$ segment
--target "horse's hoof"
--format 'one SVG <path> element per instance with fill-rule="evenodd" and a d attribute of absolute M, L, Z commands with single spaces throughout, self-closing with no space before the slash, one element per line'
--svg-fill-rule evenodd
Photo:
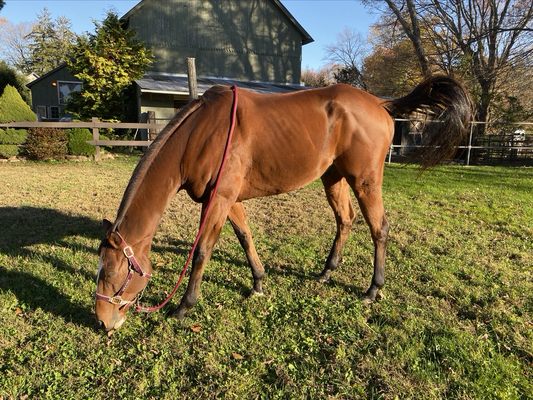
<path fill-rule="evenodd" d="M 370 306 L 374 301 L 375 300 L 367 296 L 364 296 L 362 300 L 362 304 L 367 307 Z"/>
<path fill-rule="evenodd" d="M 372 297 L 371 295 L 365 294 L 363 297 L 362 301 L 363 305 L 368 306 L 369 306 L 376 301 L 381 300 L 386 298 L 382 292 L 383 291 L 379 291 Z"/>
<path fill-rule="evenodd" d="M 167 315 L 169 317 L 175 318 L 179 320 L 183 320 L 188 310 L 185 309 L 181 307 L 177 307 L 169 312 Z"/>
<path fill-rule="evenodd" d="M 255 289 L 251 289 L 253 290 L 249 293 L 248 298 L 262 297 L 264 296 L 264 292 L 262 291 L 256 291 Z"/>
<path fill-rule="evenodd" d="M 331 275 L 331 271 L 327 270 L 323 272 L 319 275 L 318 282 L 323 283 L 327 283 L 330 281 Z"/>

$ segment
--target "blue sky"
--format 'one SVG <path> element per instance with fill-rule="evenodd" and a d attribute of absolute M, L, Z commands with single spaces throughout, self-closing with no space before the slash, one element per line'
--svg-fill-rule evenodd
<path fill-rule="evenodd" d="M 302 67 L 318 69 L 325 64 L 324 58 L 324 47 L 335 42 L 337 35 L 346 27 L 361 33 L 365 37 L 368 32 L 369 25 L 376 21 L 376 15 L 372 15 L 358 0 L 281 0 L 284 5 L 316 41 L 303 47 L 303 54 Z M 115 10 L 121 17 L 139 1 L 137 0 L 6 0 L 6 5 L 0 12 L 0 16 L 13 23 L 27 22 L 35 20 L 38 13 L 46 6 L 54 18 L 63 15 L 71 20 L 73 30 L 78 33 L 93 30 L 92 20 L 103 20 L 108 10 Z"/>

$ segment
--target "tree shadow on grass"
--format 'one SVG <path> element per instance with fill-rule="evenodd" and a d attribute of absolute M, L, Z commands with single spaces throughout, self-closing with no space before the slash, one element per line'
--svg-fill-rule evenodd
<path fill-rule="evenodd" d="M 11 254 L 15 254 L 24 247 L 39 244 L 53 244 L 68 236 L 76 235 L 94 239 L 101 238 L 101 225 L 99 222 L 86 217 L 66 214 L 57 210 L 24 206 L 25 207 L 0 207 L 0 219 L 2 227 L 0 231 L 0 252 Z"/>
<path fill-rule="evenodd" d="M 54 269 L 72 274 L 74 280 L 81 275 L 85 280 L 94 280 L 94 274 L 75 267 L 52 252 L 40 251 L 30 248 L 34 245 L 43 245 L 68 247 L 64 240 L 68 236 L 80 236 L 91 239 L 101 238 L 101 228 L 99 222 L 86 217 L 66 214 L 57 210 L 24 206 L 26 207 L 0 207 L 0 253 L 15 258 L 38 259 L 50 264 Z M 39 307 L 54 314 L 74 322 L 92 326 L 90 310 L 73 303 L 62 293 L 42 278 L 31 273 L 32 271 L 24 272 L 0 267 L 0 290 L 13 292 L 19 300 L 33 308 Z M 91 252 L 96 250 L 76 245 L 75 251 Z"/>

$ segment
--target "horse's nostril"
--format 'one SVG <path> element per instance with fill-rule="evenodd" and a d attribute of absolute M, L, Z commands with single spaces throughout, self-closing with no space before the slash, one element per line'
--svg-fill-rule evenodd
<path fill-rule="evenodd" d="M 105 325 L 103 321 L 99 320 L 97 322 L 97 328 L 101 329 L 105 329 Z"/>

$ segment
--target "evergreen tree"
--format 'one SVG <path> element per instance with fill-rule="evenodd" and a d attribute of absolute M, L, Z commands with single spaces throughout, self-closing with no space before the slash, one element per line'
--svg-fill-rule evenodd
<path fill-rule="evenodd" d="M 18 91 L 12 85 L 7 85 L 4 90 L 3 93 L 0 97 L 0 123 L 14 122 L 19 121 L 36 121 L 36 116 L 30 108 L 24 101 Z"/>
<path fill-rule="evenodd" d="M 71 25 L 69 20 L 64 17 L 60 17 L 53 21 L 50 12 L 45 8 L 38 16 L 38 20 L 28 36 L 29 42 L 28 46 L 29 54 L 29 60 L 23 69 L 27 72 L 33 72 L 39 75 L 44 74 L 55 68 L 65 61 L 75 39 L 75 35 L 71 30 Z"/>
<path fill-rule="evenodd" d="M 4 0 L 0 0 L 0 10 L 4 7 L 5 3 L 5 1 Z"/>
<path fill-rule="evenodd" d="M 30 104 L 30 93 L 29 89 L 25 85 L 25 81 L 24 77 L 19 74 L 14 68 L 12 68 L 5 62 L 0 60 L 0 93 L 2 93 L 4 89 L 8 84 L 16 88 L 23 98 L 26 103 Z"/>
<path fill-rule="evenodd" d="M 67 62 L 68 67 L 72 74 L 83 82 L 83 91 L 72 94 L 68 105 L 68 111 L 73 113 L 81 119 L 86 119 L 94 116 L 104 119 L 125 119 L 126 115 L 125 105 L 131 101 L 131 95 L 127 97 L 127 92 L 134 80 L 142 77 L 147 67 L 152 61 L 151 51 L 135 38 L 135 32 L 123 28 L 117 15 L 111 11 L 102 23 L 95 23 L 95 33 L 79 37 Z M 124 99 L 129 97 L 129 101 Z"/>

